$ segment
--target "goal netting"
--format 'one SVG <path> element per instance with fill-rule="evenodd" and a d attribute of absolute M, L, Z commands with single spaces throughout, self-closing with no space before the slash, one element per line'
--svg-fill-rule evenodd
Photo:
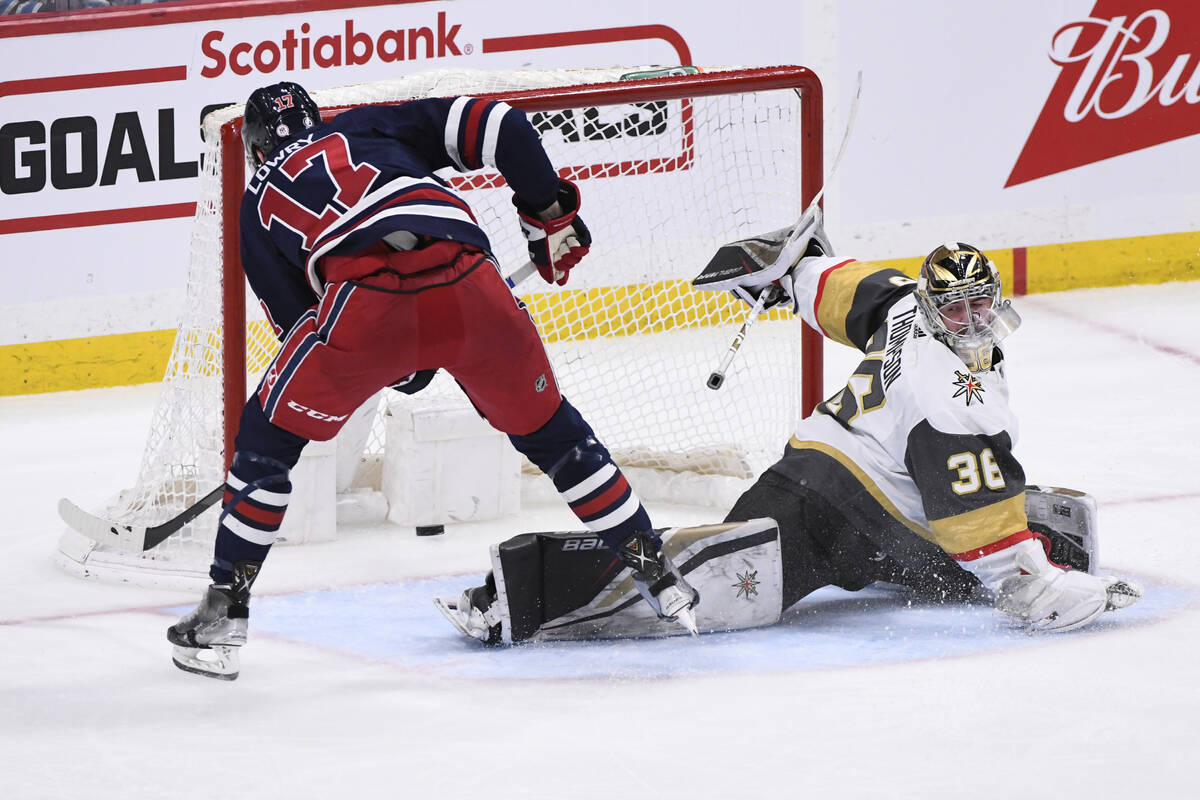
<path fill-rule="evenodd" d="M 542 333 L 562 391 L 583 413 L 645 499 L 724 504 L 778 457 L 798 418 L 820 395 L 820 341 L 797 320 L 777 312 L 764 317 L 746 341 L 719 392 L 704 385 L 745 317 L 746 307 L 724 294 L 698 292 L 689 285 L 721 244 L 792 224 L 821 185 L 821 95 L 817 77 L 802 67 L 680 69 L 669 75 L 629 67 L 608 69 L 427 72 L 389 81 L 312 92 L 326 119 L 354 105 L 463 94 L 501 98 L 527 112 L 560 174 L 580 184 L 583 216 L 594 236 L 593 247 L 564 288 L 545 284 L 536 276 L 516 288 Z M 223 481 L 240 408 L 279 346 L 245 285 L 237 255 L 237 211 L 245 181 L 238 104 L 209 114 L 204 123 L 206 147 L 191 241 L 185 305 L 135 484 L 95 513 L 128 525 L 155 525 L 178 514 Z M 162 584 L 205 577 L 216 527 L 216 508 L 141 556 L 118 553 L 67 531 L 60 542 L 60 562 L 75 573 Z M 443 175 L 472 206 L 506 275 L 529 260 L 507 187 L 497 172 Z M 412 397 L 384 391 L 373 403 L 369 436 L 337 488 L 367 491 L 377 487 L 384 435 L 383 414 L 404 404 L 467 405 L 455 382 L 441 373 L 426 390 Z"/>

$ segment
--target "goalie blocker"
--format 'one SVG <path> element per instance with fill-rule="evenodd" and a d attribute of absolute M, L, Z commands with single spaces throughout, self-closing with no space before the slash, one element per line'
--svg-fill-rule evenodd
<path fill-rule="evenodd" d="M 630 573 L 594 535 L 584 532 L 523 533 L 491 547 L 492 569 L 483 586 L 470 588 L 458 598 L 438 598 L 434 602 L 459 632 L 490 644 L 614 638 L 651 638 L 684 634 L 683 628 L 659 617 L 640 597 Z M 784 550 L 779 526 L 770 518 L 660 531 L 664 551 L 701 598 L 694 610 L 699 632 L 728 631 L 776 624 L 795 593 L 785 586 Z M 1095 575 L 1098 562 L 1095 500 L 1081 491 L 1028 485 L 1025 505 L 1031 529 L 1040 536 L 1052 562 Z M 976 594 L 940 595 L 952 600 L 985 599 L 981 585 L 969 572 L 949 563 L 944 569 L 957 571 L 953 577 L 894 573 L 898 582 L 929 598 L 929 585 L 965 582 L 976 588 Z M 862 574 L 836 583 L 852 590 L 879 579 L 865 564 Z"/>

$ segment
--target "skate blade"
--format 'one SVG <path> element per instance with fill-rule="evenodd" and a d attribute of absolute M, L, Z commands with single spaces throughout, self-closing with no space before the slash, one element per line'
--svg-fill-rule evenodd
<path fill-rule="evenodd" d="M 470 638 L 475 638 L 467 628 L 465 617 L 458 612 L 457 599 L 453 598 L 434 598 L 435 605 L 447 620 L 462 634 Z"/>
<path fill-rule="evenodd" d="M 669 602 L 660 615 L 678 623 L 694 636 L 698 636 L 698 627 L 694 610 L 694 606 L 698 601 L 698 595 L 694 595 L 695 599 L 689 599 L 680 592 L 673 592 L 673 598 L 667 594 L 676 588 L 670 586 L 668 591 L 664 591 L 660 599 L 667 598 Z"/>
<path fill-rule="evenodd" d="M 240 672 L 240 660 L 237 646 L 215 645 L 209 648 L 193 648 L 175 645 L 173 649 L 172 662 L 180 669 L 187 672 L 220 680 L 232 681 L 238 677 Z"/>
<path fill-rule="evenodd" d="M 698 627 L 694 611 L 691 607 L 687 607 L 677 613 L 674 618 L 676 622 L 683 626 L 692 636 L 698 637 Z"/>

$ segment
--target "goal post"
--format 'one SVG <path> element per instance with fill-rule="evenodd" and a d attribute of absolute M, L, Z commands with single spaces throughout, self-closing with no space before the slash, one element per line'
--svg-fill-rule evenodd
<path fill-rule="evenodd" d="M 714 475 L 745 483 L 778 457 L 798 417 L 809 413 L 821 398 L 821 336 L 781 310 L 766 315 L 742 349 L 723 388 L 715 392 L 704 385 L 746 314 L 746 307 L 725 293 L 699 292 L 689 284 L 720 245 L 792 224 L 823 186 L 822 84 L 806 67 L 667 69 L 630 79 L 639 68 L 490 71 L 438 70 L 387 81 L 312 92 L 326 120 L 353 106 L 465 94 L 502 100 L 528 114 L 560 175 L 581 185 L 581 215 L 593 233 L 594 245 L 563 288 L 532 280 L 516 289 L 542 333 L 559 383 L 624 468 L 673 474 Z M 205 120 L 206 153 L 191 241 L 185 306 L 136 483 L 105 508 L 107 518 L 133 525 L 152 525 L 174 516 L 224 480 L 242 406 L 278 346 L 249 291 L 241 268 L 237 219 L 246 180 L 239 105 L 212 112 Z M 162 576 L 197 577 L 207 568 L 217 516 L 212 511 L 140 558 L 113 552 L 65 533 L 58 561 L 74 572 L 159 584 Z M 528 257 L 507 187 L 498 172 L 438 173 L 472 207 L 505 274 Z M 441 375 L 415 397 L 395 395 L 381 400 L 379 414 L 403 404 L 466 403 L 453 380 Z M 372 458 L 378 460 L 383 426 L 375 423 L 356 485 L 370 487 Z"/>

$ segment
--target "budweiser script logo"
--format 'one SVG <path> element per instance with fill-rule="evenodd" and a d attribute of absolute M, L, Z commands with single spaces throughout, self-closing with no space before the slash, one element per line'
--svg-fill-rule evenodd
<path fill-rule="evenodd" d="M 1005 185 L 1011 186 L 1129 152 L 1200 133 L 1200 58 L 1184 49 L 1200 46 L 1200 3 L 1195 0 L 1163 0 L 1150 9 L 1132 0 L 1097 0 L 1090 17 L 1063 25 L 1052 37 L 1049 58 L 1063 68 Z"/>

